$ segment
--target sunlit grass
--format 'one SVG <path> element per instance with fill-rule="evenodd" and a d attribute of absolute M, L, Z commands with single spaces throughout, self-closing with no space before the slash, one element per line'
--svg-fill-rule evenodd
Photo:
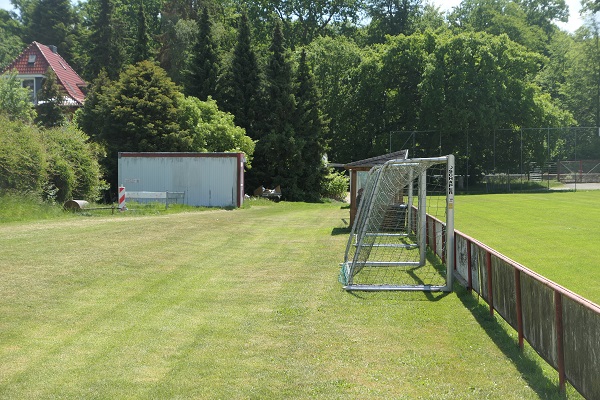
<path fill-rule="evenodd" d="M 490 398 L 515 399 L 560 398 L 557 373 L 529 350 L 519 353 L 515 333 L 489 314 L 485 306 L 463 290 L 450 294 L 396 293 L 346 293 L 337 280 L 347 237 L 344 221 L 349 213 L 338 204 L 264 203 L 243 210 L 217 210 L 141 216 L 126 214 L 71 218 L 0 225 L 0 361 L 0 398 L 106 398 L 247 398 L 290 399 L 322 398 L 471 399 Z"/>
<path fill-rule="evenodd" d="M 456 199 L 455 228 L 481 241 L 527 267 L 579 294 L 595 302 L 600 304 L 600 250 L 598 246 L 600 235 L 600 191 L 580 191 L 576 192 L 557 192 L 511 195 L 461 196 Z"/>

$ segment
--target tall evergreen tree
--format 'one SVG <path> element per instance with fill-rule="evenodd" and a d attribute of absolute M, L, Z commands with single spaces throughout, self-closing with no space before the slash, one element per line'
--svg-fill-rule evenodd
<path fill-rule="evenodd" d="M 148 31 L 148 27 L 144 5 L 143 0 L 139 0 L 137 14 L 137 35 L 135 44 L 134 48 L 133 61 L 135 63 L 146 60 L 149 60 L 151 56 L 151 46 L 150 42 L 151 40 Z"/>
<path fill-rule="evenodd" d="M 89 61 L 86 70 L 86 77 L 91 80 L 97 76 L 103 68 L 111 79 L 117 79 L 123 63 L 124 55 L 123 46 L 117 30 L 121 25 L 119 21 L 115 16 L 113 0 L 93 0 L 98 7 L 97 14 L 92 17 L 92 31 L 89 40 Z"/>
<path fill-rule="evenodd" d="M 99 141 L 107 143 L 108 156 L 105 161 L 105 167 L 111 184 L 116 188 L 117 180 L 117 152 L 122 151 L 189 151 L 189 140 L 181 137 L 178 109 L 181 99 L 181 95 L 176 84 L 169 79 L 165 71 L 152 62 L 148 61 L 143 61 L 124 69 L 119 78 L 112 86 L 105 98 L 101 98 L 100 113 L 105 112 L 105 125 L 98 138 Z"/>
<path fill-rule="evenodd" d="M 245 13 L 240 17 L 238 31 L 238 39 L 234 49 L 231 67 L 226 78 L 227 82 L 227 86 L 222 95 L 217 96 L 217 100 L 222 100 L 224 110 L 231 113 L 235 116 L 235 124 L 244 128 L 251 138 L 257 139 L 257 129 L 256 122 L 258 117 L 257 112 L 259 101 L 261 80 L 260 79 L 259 69 L 256 57 L 251 45 L 251 36 L 250 27 L 247 15 Z"/>
<path fill-rule="evenodd" d="M 36 41 L 46 45 L 54 45 L 58 47 L 59 52 L 69 63 L 73 62 L 74 49 L 77 36 L 75 30 L 77 19 L 69 0 L 39 0 L 34 7 L 29 21 L 28 30 L 28 38 L 27 42 Z"/>
<path fill-rule="evenodd" d="M 36 122 L 40 125 L 49 128 L 59 126 L 63 124 L 65 120 L 65 114 L 63 110 L 63 94 L 58 84 L 58 80 L 53 70 L 49 67 L 46 72 L 46 76 L 40 92 L 38 94 L 38 100 L 39 102 L 36 108 L 37 114 Z"/>
<path fill-rule="evenodd" d="M 327 169 L 323 162 L 323 157 L 326 150 L 325 142 L 326 122 L 321 111 L 314 78 L 306 59 L 306 51 L 302 50 L 297 73 L 297 87 L 296 91 L 297 113 L 295 132 L 296 138 L 301 144 L 301 161 L 299 167 L 299 189 L 304 192 L 305 200 L 312 201 L 318 200 L 323 179 L 327 173 Z"/>
<path fill-rule="evenodd" d="M 79 128 L 94 140 L 99 141 L 104 136 L 105 129 L 109 122 L 107 117 L 110 113 L 108 100 L 110 97 L 113 83 L 109 78 L 106 69 L 102 68 L 97 77 L 92 81 L 88 91 L 84 105 L 76 111 L 75 120 Z"/>
<path fill-rule="evenodd" d="M 274 29 L 273 38 L 270 48 L 270 56 L 266 72 L 267 86 L 265 109 L 264 125 L 261 130 L 262 134 L 256 146 L 254 163 L 249 175 L 258 183 L 273 186 L 280 185 L 285 199 L 292 200 L 299 200 L 304 197 L 299 185 L 300 145 L 295 136 L 296 116 L 296 104 L 293 87 L 292 68 L 287 56 L 281 24 L 277 22 Z"/>
<path fill-rule="evenodd" d="M 5 10 L 0 10 L 0 70 L 2 70 L 17 57 L 25 46 L 22 40 L 23 34 L 22 36 L 23 26 L 15 19 L 14 19 L 12 14 Z"/>
<path fill-rule="evenodd" d="M 217 46 L 213 38 L 211 23 L 207 8 L 204 8 L 199 21 L 198 34 L 197 41 L 194 47 L 192 56 L 188 72 L 188 78 L 187 93 L 204 101 L 210 96 L 215 96 L 217 90 L 218 64 Z"/>

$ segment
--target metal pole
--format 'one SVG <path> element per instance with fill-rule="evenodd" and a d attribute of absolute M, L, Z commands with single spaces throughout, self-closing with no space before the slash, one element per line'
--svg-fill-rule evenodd
<path fill-rule="evenodd" d="M 426 177 L 427 171 L 425 170 L 420 174 L 419 179 L 418 207 L 419 215 L 418 219 L 420 227 L 419 232 L 420 265 L 424 265 L 426 260 L 426 251 L 427 229 L 426 199 Z"/>
<path fill-rule="evenodd" d="M 454 155 L 448 155 L 447 170 L 447 186 L 446 190 L 447 192 L 446 221 L 446 262 L 447 284 L 447 290 L 451 292 L 453 285 L 453 275 L 455 255 L 454 217 L 454 212 L 455 174 Z"/>

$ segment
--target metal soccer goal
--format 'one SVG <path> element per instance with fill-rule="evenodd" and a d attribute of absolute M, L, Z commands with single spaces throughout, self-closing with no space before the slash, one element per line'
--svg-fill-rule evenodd
<path fill-rule="evenodd" d="M 340 280 L 346 290 L 398 290 L 451 291 L 452 285 L 454 229 L 453 215 L 454 207 L 454 155 L 442 157 L 400 160 L 392 160 L 371 169 L 348 241 L 340 273 Z"/>

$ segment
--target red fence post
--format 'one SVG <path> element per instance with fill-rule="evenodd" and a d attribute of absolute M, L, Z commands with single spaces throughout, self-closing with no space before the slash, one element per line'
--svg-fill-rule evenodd
<path fill-rule="evenodd" d="M 457 244 L 456 235 L 455 238 L 453 242 L 454 251 L 453 252 L 453 268 L 455 272 L 457 269 Z"/>
<path fill-rule="evenodd" d="M 520 276 L 520 270 L 514 267 L 515 281 L 516 305 L 517 323 L 518 339 L 519 347 L 522 351 L 524 346 L 523 342 L 524 340 L 523 323 L 521 291 Z"/>
<path fill-rule="evenodd" d="M 433 254 L 437 256 L 437 225 L 435 220 L 433 218 L 432 220 L 432 227 L 433 249 Z"/>
<path fill-rule="evenodd" d="M 490 310 L 490 315 L 494 315 L 493 297 L 492 276 L 492 271 L 491 254 L 488 250 L 486 253 L 487 281 L 488 295 L 488 302 Z"/>
<path fill-rule="evenodd" d="M 466 239 L 467 253 L 467 263 L 468 269 L 467 273 L 468 285 L 468 291 L 470 292 L 472 289 L 472 269 L 471 248 L 471 241 L 468 239 Z"/>
<path fill-rule="evenodd" d="M 430 242 L 429 231 L 429 216 L 427 213 L 426 218 L 426 233 L 425 231 L 426 239 L 426 244 L 427 246 L 431 246 Z"/>
<path fill-rule="evenodd" d="M 566 378 L 564 360 L 563 337 L 562 305 L 562 295 L 558 290 L 554 290 L 555 312 L 556 341 L 557 361 L 558 365 L 559 381 L 559 390 L 564 393 L 565 391 L 565 386 Z"/>

